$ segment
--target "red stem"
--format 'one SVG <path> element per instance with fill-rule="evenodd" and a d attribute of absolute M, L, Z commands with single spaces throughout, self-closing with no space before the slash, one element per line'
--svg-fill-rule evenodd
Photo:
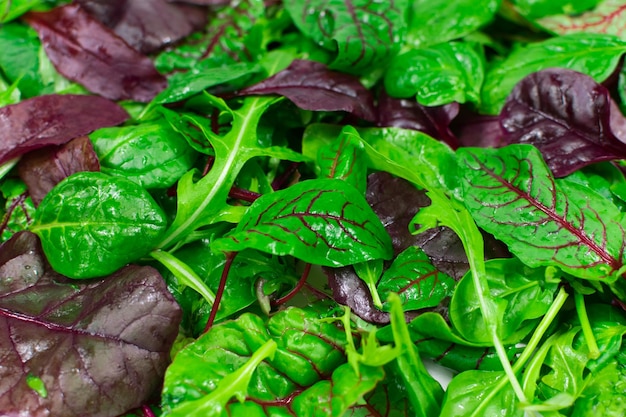
<path fill-rule="evenodd" d="M 304 286 L 308 278 L 312 265 L 309 263 L 307 263 L 304 269 L 301 277 L 297 284 L 289 293 L 284 296 L 273 302 L 274 305 L 280 305 L 287 302 L 297 294 Z"/>
<path fill-rule="evenodd" d="M 152 410 L 148 405 L 143 405 L 141 408 L 144 417 L 156 417 L 156 416 Z"/>
<path fill-rule="evenodd" d="M 216 315 L 224 292 L 225 286 L 229 271 L 236 256 L 238 252 L 228 252 L 225 254 L 226 258 L 226 262 L 223 269 L 218 288 L 215 296 L 215 300 L 211 309 L 211 311 L 205 327 L 204 332 L 205 333 L 210 330 L 215 320 Z"/>
<path fill-rule="evenodd" d="M 284 188 L 288 181 L 296 171 L 299 165 L 299 162 L 292 162 L 287 168 L 283 173 L 283 174 L 275 178 L 271 185 L 272 189 L 276 190 Z"/>
<path fill-rule="evenodd" d="M 261 196 L 261 194 L 234 186 L 232 186 L 228 194 L 230 198 L 241 200 L 252 203 Z"/>

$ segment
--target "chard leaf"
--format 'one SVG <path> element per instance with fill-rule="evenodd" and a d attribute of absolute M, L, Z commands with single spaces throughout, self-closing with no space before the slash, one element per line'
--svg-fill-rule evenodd
<path fill-rule="evenodd" d="M 239 93 L 244 95 L 253 94 L 278 94 L 286 97 L 299 107 L 306 110 L 325 111 L 345 111 L 365 120 L 372 121 L 376 119 L 373 98 L 369 90 L 364 87 L 356 77 L 327 69 L 326 65 L 314 61 L 294 60 L 286 69 L 259 83 L 244 89 Z"/>
<path fill-rule="evenodd" d="M 0 369 L 0 408 L 4 414 L 40 417 L 51 415 L 73 417 L 85 416 L 114 417 L 144 404 L 160 385 L 170 358 L 170 349 L 178 331 L 181 313 L 159 274 L 151 267 L 128 266 L 104 280 L 76 283 L 54 272 L 47 263 L 35 235 L 25 232 L 16 235 L 0 248 L 0 355 L 3 359 Z"/>
<path fill-rule="evenodd" d="M 136 260 L 145 255 L 155 246 L 166 227 L 166 218 L 162 210 L 147 192 L 134 182 L 121 178 L 117 178 L 98 172 L 83 172 L 72 175 L 61 182 L 42 200 L 30 229 L 40 236 L 45 253 L 56 271 L 72 278 L 89 278 L 108 275 L 128 263 Z"/>
<path fill-rule="evenodd" d="M 326 48 L 337 53 L 335 60 L 331 63 L 331 68 L 351 73 L 362 73 L 387 61 L 398 52 L 406 29 L 404 14 L 408 4 L 406 0 L 396 0 L 389 2 L 372 2 L 360 0 L 309 0 L 302 2 L 286 2 L 284 6 L 301 32 Z"/>
<path fill-rule="evenodd" d="M 465 203 L 478 225 L 506 243 L 511 251 L 527 265 L 533 267 L 549 265 L 556 266 L 575 276 L 586 279 L 613 281 L 619 277 L 624 261 L 624 228 L 621 222 L 621 214 L 615 206 L 594 191 L 580 185 L 567 183 L 560 184 L 554 180 L 537 149 L 529 145 L 511 145 L 497 150 L 490 149 L 465 148 L 458 151 L 464 183 Z"/>
<path fill-rule="evenodd" d="M 100 171 L 100 164 L 88 137 L 81 136 L 59 147 L 50 147 L 29 153 L 20 160 L 18 167 L 20 177 L 28 187 L 28 193 L 37 206 L 52 188 L 61 181 L 74 173 L 88 171 Z"/>
<path fill-rule="evenodd" d="M 594 7 L 588 7 L 587 10 L 560 10 L 556 13 L 544 14 L 533 22 L 552 33 L 563 34 L 583 32 L 592 33 L 604 33 L 624 37 L 623 31 L 626 17 L 624 13 L 624 4 L 623 0 L 590 0 Z M 572 2 L 572 5 L 577 4 Z"/>
<path fill-rule="evenodd" d="M 390 267 L 384 272 L 377 286 L 381 298 L 386 299 L 390 293 L 397 293 L 401 300 L 404 310 L 415 310 L 437 306 L 444 298 L 452 295 L 452 291 L 456 283 L 452 278 L 441 272 L 432 264 L 428 256 L 420 247 L 410 246 L 396 257 Z M 389 305 L 385 303 L 383 310 L 389 311 Z"/>
<path fill-rule="evenodd" d="M 72 4 L 56 8 L 49 12 L 30 12 L 26 17 L 27 22 L 38 32 L 49 58 L 57 70 L 67 78 L 80 84 L 92 92 L 113 100 L 130 99 L 141 102 L 148 102 L 167 86 L 165 78 L 157 72 L 151 60 L 131 47 L 84 11 L 79 5 Z M 98 42 L 92 42 L 97 36 Z"/>
<path fill-rule="evenodd" d="M 128 118 L 128 114 L 116 104 L 106 99 L 96 96 L 74 95 L 48 95 L 28 99 L 16 104 L 0 108 L 0 162 L 4 162 L 33 150 L 50 145 L 61 145 L 77 137 L 82 136 L 102 127 L 120 124 Z"/>
<path fill-rule="evenodd" d="M 300 182 L 286 189 L 265 195 L 255 201 L 232 234 L 213 242 L 213 249 L 224 251 L 239 251 L 245 248 L 251 248 L 279 255 L 291 255 L 310 263 L 328 266 L 342 266 L 374 259 L 389 259 L 392 255 L 391 240 L 377 216 L 372 211 L 365 199 L 355 188 L 341 180 L 335 179 L 319 179 Z"/>
<path fill-rule="evenodd" d="M 409 9 L 409 28 L 406 38 L 408 44 L 417 48 L 421 48 L 436 44 L 443 43 L 466 36 L 488 23 L 493 19 L 501 1 L 497 0 L 458 0 L 453 2 L 445 0 L 418 0 L 413 2 Z"/>
<path fill-rule="evenodd" d="M 340 179 L 350 184 L 360 191 L 365 192 L 367 184 L 367 167 L 364 162 L 363 153 L 363 147 L 358 133 L 352 126 L 345 126 L 336 140 L 321 149 L 317 154 L 317 165 L 319 169 L 318 177 L 335 178 Z"/>
<path fill-rule="evenodd" d="M 486 73 L 482 93 L 481 111 L 490 114 L 498 114 L 508 96 L 518 82 L 531 73 L 552 67 L 559 67 L 581 72 L 591 77 L 598 82 L 603 82 L 613 73 L 621 57 L 626 50 L 626 43 L 615 36 L 602 34 L 582 33 L 555 37 L 542 42 L 532 43 L 518 49 L 511 53 L 507 58 L 491 67 Z"/>
<path fill-rule="evenodd" d="M 541 152 L 545 161 L 556 177 L 565 176 L 589 164 L 602 161 L 626 158 L 626 145 L 618 139 L 612 131 L 612 112 L 616 113 L 615 117 L 624 118 L 614 106 L 608 90 L 584 74 L 564 69 L 546 69 L 528 76 L 518 83 L 508 98 L 500 116 L 505 141 L 509 143 L 526 143 L 536 146 Z"/>
<path fill-rule="evenodd" d="M 424 106 L 435 106 L 448 104 L 454 102 L 464 103 L 480 101 L 480 93 L 484 75 L 485 60 L 483 54 L 476 50 L 475 45 L 463 42 L 452 42 L 435 45 L 430 47 L 411 50 L 395 57 L 391 62 L 384 79 L 385 89 L 393 97 L 407 98 L 416 95 L 417 101 Z"/>
<path fill-rule="evenodd" d="M 161 119 L 136 125 L 100 129 L 94 132 L 89 136 L 100 161 L 102 172 L 116 176 L 127 178 L 147 189 L 166 188 L 172 185 L 192 167 L 197 155 L 187 143 L 184 137 L 176 132 L 167 121 Z"/>

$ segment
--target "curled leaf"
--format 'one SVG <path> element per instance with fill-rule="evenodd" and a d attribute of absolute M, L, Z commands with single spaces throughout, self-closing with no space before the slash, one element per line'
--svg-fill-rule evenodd
<path fill-rule="evenodd" d="M 3 415 L 11 415 L 80 417 L 87 415 L 97 417 L 113 417 L 140 406 L 159 388 L 169 360 L 170 349 L 177 334 L 181 313 L 159 274 L 151 267 L 130 266 L 103 280 L 82 283 L 78 285 L 53 271 L 47 263 L 35 235 L 24 231 L 0 247 L 0 355 L 2 362 L 0 369 L 0 409 Z"/>

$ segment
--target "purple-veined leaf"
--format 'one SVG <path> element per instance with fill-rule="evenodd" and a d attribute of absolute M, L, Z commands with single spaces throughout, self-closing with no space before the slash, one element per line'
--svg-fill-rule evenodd
<path fill-rule="evenodd" d="M 159 386 L 170 359 L 170 349 L 177 334 L 181 313 L 159 274 L 151 267 L 128 266 L 106 279 L 77 284 L 54 272 L 47 263 L 35 235 L 22 231 L 0 248 L 0 356 L 2 360 L 0 371 L 0 408 L 4 415 L 54 416 L 77 417 L 82 416 L 113 417 L 144 404 Z M 42 385 L 38 390 L 31 388 L 33 379 Z"/>
<path fill-rule="evenodd" d="M 304 261 L 314 264 L 339 267 L 373 259 L 389 259 L 392 255 L 391 239 L 363 196 L 352 186 L 339 179 L 318 179 L 300 182 L 286 189 L 264 195 L 256 200 L 246 213 L 234 232 L 226 237 L 213 242 L 213 249 L 224 251 L 240 251 L 246 248 L 252 248 L 278 255 L 291 255 Z"/>
<path fill-rule="evenodd" d="M 517 84 L 507 101 L 500 116 L 501 124 L 505 134 L 505 140 L 509 143 L 527 143 L 537 147 L 555 176 L 561 177 L 592 163 L 609 160 L 626 158 L 626 145 L 611 132 L 611 99 L 608 90 L 588 76 L 577 72 L 563 69 L 548 69 L 529 75 Z"/>
<path fill-rule="evenodd" d="M 357 78 L 350 75 L 330 70 L 323 64 L 314 61 L 294 60 L 288 68 L 257 84 L 242 90 L 240 94 L 244 95 L 255 94 L 276 94 L 285 96 L 299 107 L 306 110 L 323 111 L 346 111 L 360 118 L 370 121 L 376 121 L 376 115 L 373 98 L 369 90 L 364 87 Z"/>
<path fill-rule="evenodd" d="M 39 34 L 48 57 L 58 71 L 69 79 L 82 85 L 90 91 L 113 100 L 130 99 L 141 102 L 148 102 L 167 86 L 166 78 L 157 72 L 151 60 L 134 49 L 109 29 L 93 18 L 78 5 L 71 4 L 54 9 L 49 12 L 31 12 L 26 15 L 26 20 Z"/>
<path fill-rule="evenodd" d="M 206 23 L 208 13 L 205 9 L 188 5 L 171 3 L 164 0 L 81 0 L 77 1 L 93 16 L 111 29 L 131 46 L 142 53 L 151 53 L 175 43 L 192 32 L 201 29 Z"/>
<path fill-rule="evenodd" d="M 128 119 L 128 114 L 118 105 L 106 99 L 97 96 L 75 95 L 48 95 L 28 99 L 16 104 L 0 108 L 0 163 L 4 162 L 33 150 L 50 145 L 60 145 L 68 142 L 73 139 L 87 134 L 102 127 L 118 125 Z"/>
<path fill-rule="evenodd" d="M 57 183 L 75 173 L 85 171 L 100 171 L 100 164 L 98 158 L 88 137 L 81 136 L 61 146 L 42 149 L 28 154 L 20 160 L 18 167 L 20 177 L 28 187 L 28 193 L 37 206 L 45 196 Z"/>
<path fill-rule="evenodd" d="M 393 0 L 382 2 L 376 2 L 361 0 L 307 0 L 303 1 L 284 2 L 284 6 L 290 14 L 297 27 L 307 36 L 317 43 L 337 53 L 336 59 L 331 63 L 331 67 L 344 71 L 356 73 L 384 64 L 398 52 L 406 29 L 404 17 L 408 4 L 407 0 Z"/>
<path fill-rule="evenodd" d="M 398 293 L 404 310 L 417 310 L 436 306 L 445 298 L 452 295 L 452 290 L 456 284 L 454 279 L 440 271 L 433 265 L 428 256 L 422 249 L 416 246 L 410 246 L 396 257 L 394 261 L 384 273 L 379 282 L 377 288 L 382 299 L 386 299 L 391 292 Z M 383 310 L 388 311 L 389 305 L 385 302 Z"/>
<path fill-rule="evenodd" d="M 626 34 L 626 3 L 622 0 L 602 0 L 594 9 L 578 14 L 571 15 L 565 14 L 552 15 L 539 18 L 535 22 L 545 29 L 558 34 L 564 34 L 580 32 L 595 33 L 603 33 L 615 35 L 624 38 Z"/>
<path fill-rule="evenodd" d="M 441 140 L 453 148 L 458 148 L 458 140 L 449 128 L 451 121 L 458 115 L 460 107 L 458 103 L 452 103 L 440 106 L 427 107 L 420 104 L 415 99 L 399 99 L 393 98 L 383 91 L 378 99 L 378 105 L 377 110 L 378 114 L 377 125 L 383 127 L 396 127 L 421 131 L 434 138 Z"/>
<path fill-rule="evenodd" d="M 508 245 L 509 249 L 527 265 L 533 267 L 552 265 L 580 278 L 591 279 L 616 280 L 624 264 L 624 227 L 621 222 L 621 213 L 614 205 L 592 190 L 574 183 L 560 183 L 555 180 L 535 147 L 528 145 L 511 145 L 500 149 L 462 148 L 458 152 L 464 184 L 465 204 L 478 225 Z"/>
<path fill-rule="evenodd" d="M 358 133 L 352 126 L 347 126 L 342 129 L 341 134 L 330 144 L 324 147 L 318 151 L 317 162 L 319 169 L 318 177 L 333 178 L 337 178 L 347 182 L 354 186 L 357 190 L 365 192 L 367 181 L 367 168 L 365 161 L 362 143 L 358 138 Z"/>

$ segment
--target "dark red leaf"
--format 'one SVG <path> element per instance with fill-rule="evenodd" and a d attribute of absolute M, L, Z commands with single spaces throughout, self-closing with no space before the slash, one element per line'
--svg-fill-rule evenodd
<path fill-rule="evenodd" d="M 555 176 L 560 177 L 565 176 L 583 167 L 595 162 L 626 158 L 626 145 L 618 139 L 612 131 L 612 126 L 623 124 L 623 116 L 611 112 L 617 106 L 612 106 L 608 90 L 588 76 L 574 71 L 562 69 L 548 69 L 529 75 L 518 83 L 509 97 L 500 115 L 500 119 L 507 143 L 529 143 L 538 148 Z"/>
<path fill-rule="evenodd" d="M 173 4 L 163 0 L 116 0 L 112 2 L 105 0 L 80 0 L 76 2 L 80 4 L 95 18 L 110 28 L 130 45 L 142 53 L 150 53 L 172 44 L 195 31 L 201 29 L 206 24 L 208 13 L 206 9 L 199 7 L 181 4 Z"/>
<path fill-rule="evenodd" d="M 271 94 L 278 94 L 286 97 L 299 107 L 306 110 L 321 111 L 345 111 L 365 120 L 376 121 L 376 114 L 372 95 L 360 82 L 356 77 L 327 69 L 325 65 L 314 61 L 294 60 L 288 68 L 257 84 L 242 90 L 240 95 L 258 94 L 262 95 Z"/>
<path fill-rule="evenodd" d="M 470 147 L 499 147 L 505 145 L 504 138 L 504 134 L 500 124 L 500 120 L 498 116 L 491 116 L 479 115 L 472 113 L 462 112 L 459 118 L 455 119 L 452 128 L 455 132 L 461 146 Z"/>
<path fill-rule="evenodd" d="M 2 415 L 15 416 L 113 417 L 140 406 L 158 389 L 169 361 L 170 350 L 178 331 L 181 313 L 158 272 L 150 267 L 128 266 L 106 279 L 83 282 L 72 281 L 53 272 L 45 260 L 36 235 L 22 231 L 0 247 L 0 408 Z M 41 395 L 27 384 L 34 378 L 43 383 L 47 395 Z"/>
<path fill-rule="evenodd" d="M 72 140 L 63 146 L 45 148 L 28 154 L 20 160 L 18 167 L 20 177 L 28 187 L 28 191 L 35 205 L 38 205 L 45 196 L 57 183 L 75 173 L 85 171 L 100 171 L 100 166 L 98 158 L 88 137 L 83 136 Z"/>
<path fill-rule="evenodd" d="M 102 97 L 81 95 L 46 95 L 32 98 L 13 105 L 0 108 L 0 163 L 34 150 L 50 145 L 60 145 L 80 136 L 83 136 L 99 128 L 118 125 L 128 119 L 128 115 L 120 106 Z"/>
<path fill-rule="evenodd" d="M 397 127 L 415 130 L 423 132 L 446 143 L 453 148 L 458 148 L 458 140 L 449 128 L 451 121 L 458 115 L 460 107 L 458 103 L 453 103 L 441 106 L 429 107 L 423 106 L 413 99 L 398 99 L 390 97 L 387 93 L 383 91 L 378 100 L 378 126 L 385 127 Z"/>
<path fill-rule="evenodd" d="M 166 78 L 157 72 L 152 61 L 131 47 L 104 25 L 93 18 L 78 5 L 73 4 L 56 8 L 48 12 L 30 12 L 25 17 L 26 21 L 38 32 L 48 56 L 58 71 L 68 79 L 78 82 L 90 91 L 113 100 L 129 99 L 142 102 L 148 102 L 167 86 Z"/>

